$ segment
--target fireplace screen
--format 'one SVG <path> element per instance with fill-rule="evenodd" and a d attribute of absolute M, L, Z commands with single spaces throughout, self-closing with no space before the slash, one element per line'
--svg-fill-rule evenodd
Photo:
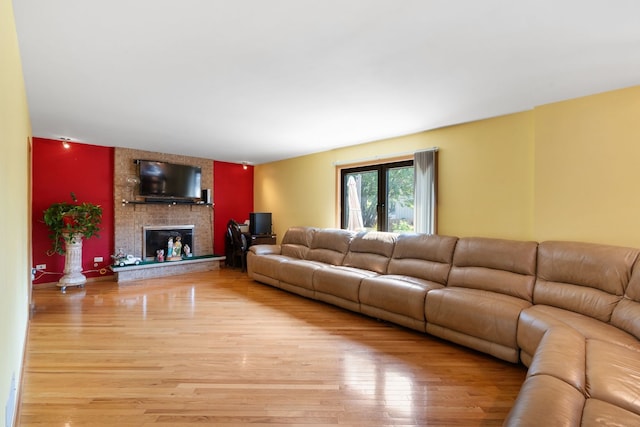
<path fill-rule="evenodd" d="M 143 227 L 143 260 L 148 261 L 155 260 L 158 250 L 164 250 L 166 257 L 169 240 L 175 241 L 179 236 L 184 254 L 185 245 L 190 248 L 190 254 L 194 256 L 194 225 L 173 225 L 169 226 L 147 226 Z"/>

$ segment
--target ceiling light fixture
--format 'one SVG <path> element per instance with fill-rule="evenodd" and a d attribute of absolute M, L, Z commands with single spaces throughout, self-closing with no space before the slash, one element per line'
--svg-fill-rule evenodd
<path fill-rule="evenodd" d="M 248 167 L 247 162 L 242 162 L 243 168 L 245 170 L 247 170 Z"/>
<path fill-rule="evenodd" d="M 71 141 L 71 139 L 66 137 L 60 137 L 60 139 L 62 142 L 62 144 L 65 149 L 69 149 L 70 147 L 69 141 Z"/>

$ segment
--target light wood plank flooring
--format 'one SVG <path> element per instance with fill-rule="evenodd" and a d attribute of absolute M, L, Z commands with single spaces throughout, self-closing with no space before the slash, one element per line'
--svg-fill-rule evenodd
<path fill-rule="evenodd" d="M 526 369 L 437 339 L 254 282 L 238 270 L 224 270 L 142 281 L 119 286 L 112 282 L 93 282 L 84 289 L 68 288 L 66 295 L 53 288 L 34 290 L 36 312 L 31 322 L 27 346 L 19 416 L 20 426 L 190 426 L 197 424 L 216 426 L 263 425 L 350 426 L 482 426 L 501 425 L 525 377 Z"/>

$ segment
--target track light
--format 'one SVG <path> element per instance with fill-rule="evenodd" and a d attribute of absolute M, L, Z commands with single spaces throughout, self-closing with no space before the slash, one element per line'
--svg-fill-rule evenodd
<path fill-rule="evenodd" d="M 69 149 L 70 147 L 69 141 L 71 141 L 71 139 L 66 137 L 60 137 L 60 139 L 62 142 L 62 144 L 65 149 Z"/>
<path fill-rule="evenodd" d="M 242 162 L 243 168 L 245 170 L 249 169 L 248 168 L 247 162 Z"/>

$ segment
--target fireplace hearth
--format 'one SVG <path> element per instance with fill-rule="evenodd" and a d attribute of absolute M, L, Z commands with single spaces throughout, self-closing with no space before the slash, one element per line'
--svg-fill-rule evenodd
<path fill-rule="evenodd" d="M 195 225 L 166 225 L 162 226 L 143 226 L 143 259 L 150 262 L 156 258 L 157 251 L 163 249 L 166 256 L 168 244 L 170 237 L 174 242 L 176 237 L 180 237 L 183 249 L 186 244 L 191 248 L 191 254 L 194 255 L 195 242 L 194 229 Z"/>

